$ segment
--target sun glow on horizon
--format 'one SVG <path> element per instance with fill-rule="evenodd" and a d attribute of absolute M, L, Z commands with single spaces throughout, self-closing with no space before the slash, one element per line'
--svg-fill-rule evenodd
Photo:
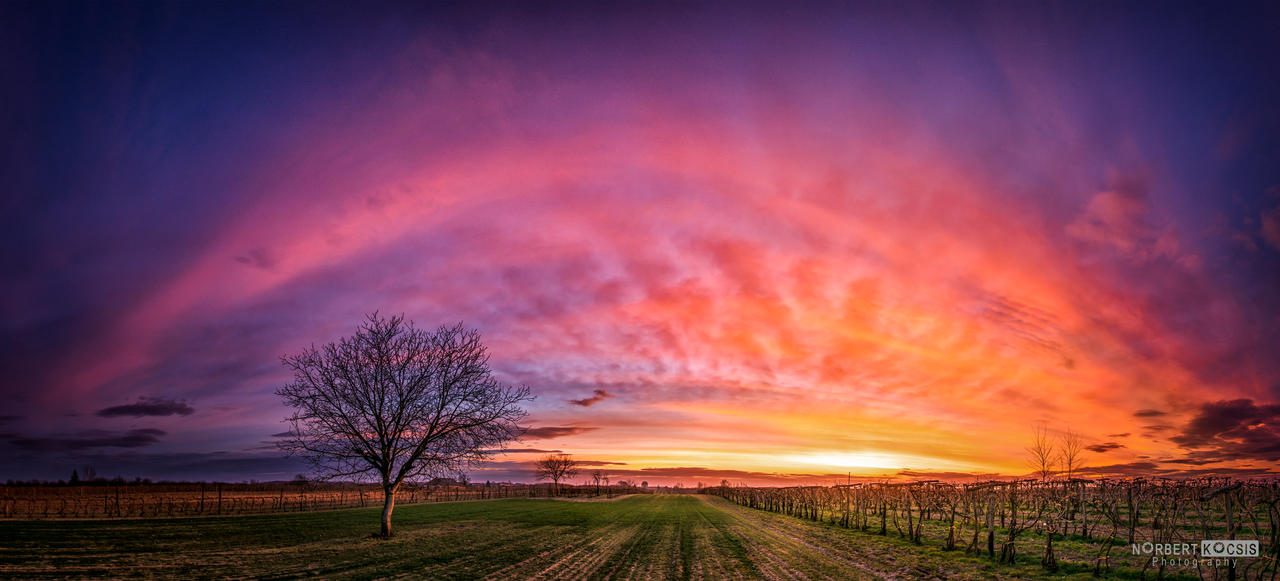
<path fill-rule="evenodd" d="M 818 454 L 789 456 L 787 460 L 798 463 L 811 464 L 843 468 L 864 468 L 898 470 L 905 468 L 905 463 L 898 457 L 893 455 L 874 453 L 816 453 Z"/>
<path fill-rule="evenodd" d="M 795 463 L 817 465 L 840 468 L 857 468 L 898 470 L 905 469 L 909 463 L 901 455 L 873 452 L 820 452 L 816 453 L 788 456 L 785 460 Z"/>

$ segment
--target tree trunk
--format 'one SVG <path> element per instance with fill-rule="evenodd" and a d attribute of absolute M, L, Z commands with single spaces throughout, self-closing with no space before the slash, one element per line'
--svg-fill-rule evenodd
<path fill-rule="evenodd" d="M 1046 547 L 1044 555 L 1042 558 L 1042 565 L 1047 571 L 1056 572 L 1058 568 L 1057 562 L 1053 547 L 1054 530 L 1049 530 L 1047 536 Z"/>
<path fill-rule="evenodd" d="M 381 524 L 381 535 L 384 537 L 391 537 L 393 533 L 391 523 L 391 515 L 394 508 L 394 497 L 397 486 L 393 485 L 387 485 L 383 487 L 385 493 Z"/>
<path fill-rule="evenodd" d="M 1227 490 L 1224 497 L 1226 522 L 1227 526 L 1227 538 L 1235 540 L 1235 526 L 1233 521 L 1232 500 L 1232 490 Z M 1236 581 L 1237 575 L 1235 564 L 1235 559 L 1229 560 L 1228 581 Z"/>

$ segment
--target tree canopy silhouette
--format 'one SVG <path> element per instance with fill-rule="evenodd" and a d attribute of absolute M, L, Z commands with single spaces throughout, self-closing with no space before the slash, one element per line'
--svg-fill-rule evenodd
<path fill-rule="evenodd" d="M 577 475 L 580 464 L 568 454 L 554 454 L 545 456 L 535 463 L 535 474 L 538 479 L 549 479 L 553 481 L 553 490 L 556 495 L 559 491 L 558 486 L 561 481 L 571 478 Z"/>
<path fill-rule="evenodd" d="M 381 535 L 390 536 L 395 493 L 402 482 L 463 471 L 470 464 L 502 449 L 524 431 L 517 423 L 527 415 L 521 404 L 532 399 L 528 386 L 509 386 L 495 379 L 488 363 L 488 354 L 477 331 L 458 324 L 427 332 L 404 320 L 404 316 L 382 317 L 376 313 L 369 315 L 354 335 L 281 359 L 294 373 L 293 381 L 275 392 L 295 411 L 287 420 L 291 428 L 279 446 L 306 459 L 319 479 L 377 477 L 385 491 Z"/>

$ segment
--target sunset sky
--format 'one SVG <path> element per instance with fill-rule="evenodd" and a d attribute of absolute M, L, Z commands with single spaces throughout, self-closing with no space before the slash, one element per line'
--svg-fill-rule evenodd
<path fill-rule="evenodd" d="M 94 466 L 100 475 L 181 479 L 286 480 L 304 468 L 273 445 L 287 411 L 273 391 L 290 377 L 278 358 L 352 333 L 366 312 L 402 313 L 425 328 L 460 321 L 481 331 L 501 379 L 533 388 L 528 434 L 471 479 L 530 481 L 529 463 L 546 450 L 567 452 L 620 478 L 682 484 L 824 482 L 846 475 L 900 478 L 1029 473 L 1025 449 L 1036 424 L 1082 434 L 1093 475 L 1257 474 L 1280 467 L 1280 16 L 1274 5 L 1124 7 L 1113 3 L 897 3 L 797 8 L 694 7 L 433 9 L 320 3 L 10 3 L 0 4 L 0 121 L 3 125 L 0 273 L 0 479 L 66 478 L 74 467 Z"/>

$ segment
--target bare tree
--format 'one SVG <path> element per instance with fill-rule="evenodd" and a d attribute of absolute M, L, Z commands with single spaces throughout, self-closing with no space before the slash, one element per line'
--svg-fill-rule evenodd
<path fill-rule="evenodd" d="M 1084 442 L 1079 434 L 1068 428 L 1060 437 L 1061 450 L 1059 455 L 1061 471 L 1069 481 L 1076 472 L 1083 468 Z"/>
<path fill-rule="evenodd" d="M 1026 449 L 1029 454 L 1029 463 L 1034 472 L 1042 480 L 1047 480 L 1053 473 L 1053 464 L 1056 458 L 1055 447 L 1047 427 L 1042 423 L 1035 426 L 1033 433 L 1033 444 Z"/>
<path fill-rule="evenodd" d="M 600 489 L 601 483 L 605 478 L 604 474 L 602 470 L 597 469 L 593 471 L 591 475 L 595 488 L 595 495 L 598 496 L 600 495 Z"/>
<path fill-rule="evenodd" d="M 547 479 L 552 480 L 554 488 L 553 494 L 558 494 L 558 486 L 561 481 L 571 478 L 578 473 L 578 462 L 569 455 L 565 454 L 543 456 L 535 465 L 537 479 Z"/>
<path fill-rule="evenodd" d="M 286 419 L 290 424 L 289 436 L 280 443 L 282 449 L 307 459 L 318 479 L 378 477 L 385 493 L 380 533 L 390 537 L 395 493 L 404 481 L 455 473 L 499 450 L 524 431 L 517 424 L 527 414 L 519 405 L 531 399 L 528 386 L 509 386 L 494 379 L 478 332 L 456 324 L 430 332 L 416 328 L 402 316 L 384 318 L 374 313 L 350 336 L 317 348 L 312 346 L 281 361 L 294 372 L 294 380 L 276 391 L 295 412 Z"/>

